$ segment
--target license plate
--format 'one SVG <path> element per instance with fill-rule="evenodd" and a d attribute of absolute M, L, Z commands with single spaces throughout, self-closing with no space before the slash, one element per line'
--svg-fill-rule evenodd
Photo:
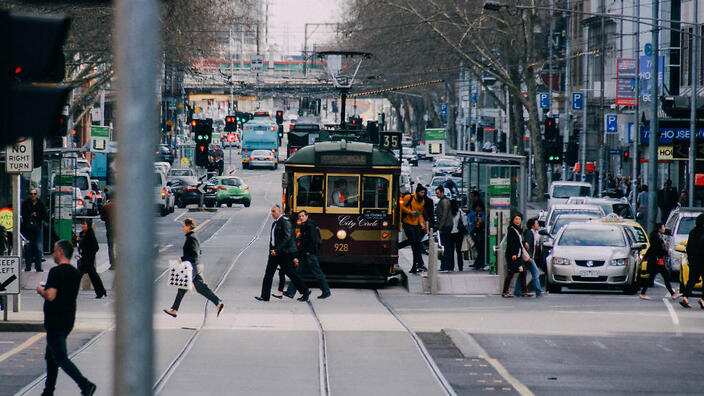
<path fill-rule="evenodd" d="M 597 270 L 581 270 L 579 271 L 578 272 L 578 276 L 584 277 L 587 278 L 596 278 L 600 276 L 600 272 Z"/>

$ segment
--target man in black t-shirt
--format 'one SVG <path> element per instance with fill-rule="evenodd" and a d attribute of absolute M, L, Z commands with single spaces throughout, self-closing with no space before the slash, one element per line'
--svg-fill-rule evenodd
<path fill-rule="evenodd" d="M 66 340 L 74 325 L 76 310 L 76 302 L 81 276 L 80 272 L 69 263 L 73 253 L 73 245 L 68 240 L 60 240 L 54 245 L 53 256 L 56 265 L 49 272 L 46 284 L 37 287 L 37 293 L 44 298 L 44 325 L 47 335 L 47 344 L 45 356 L 47 364 L 47 377 L 42 395 L 53 395 L 56 383 L 59 367 L 77 383 L 83 395 L 93 395 L 96 389 L 96 385 L 87 380 L 70 360 L 67 353 Z"/>

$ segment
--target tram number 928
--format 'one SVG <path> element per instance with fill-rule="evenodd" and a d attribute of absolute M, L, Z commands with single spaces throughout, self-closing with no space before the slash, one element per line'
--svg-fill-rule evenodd
<path fill-rule="evenodd" d="M 336 243 L 335 242 L 334 247 L 335 252 L 342 253 L 350 252 L 349 251 L 349 244 L 345 243 Z"/>

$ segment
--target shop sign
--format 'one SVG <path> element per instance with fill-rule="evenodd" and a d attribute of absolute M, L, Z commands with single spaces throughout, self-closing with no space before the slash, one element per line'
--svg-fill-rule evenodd
<path fill-rule="evenodd" d="M 673 160 L 674 156 L 673 155 L 673 146 L 659 146 L 658 149 L 658 160 Z"/>

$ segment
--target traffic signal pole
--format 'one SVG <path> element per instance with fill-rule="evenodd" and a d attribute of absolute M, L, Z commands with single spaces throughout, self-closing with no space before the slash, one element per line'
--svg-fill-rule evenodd
<path fill-rule="evenodd" d="M 652 31 L 652 44 L 653 48 L 652 55 L 652 71 L 653 75 L 652 94 L 651 102 L 652 106 L 652 118 L 650 124 L 650 128 L 648 152 L 648 197 L 647 230 L 652 230 L 656 221 L 657 209 L 657 147 L 659 139 L 659 121 L 658 117 L 659 95 L 659 30 L 659 0 L 652 3 L 653 16 L 656 24 Z"/>
<path fill-rule="evenodd" d="M 160 34 L 161 28 L 159 7 L 156 0 L 118 0 L 114 2 L 115 11 L 114 46 L 118 100 L 117 125 L 120 131 L 118 138 L 118 169 L 116 210 L 120 215 L 116 217 L 116 239 L 119 251 L 115 282 L 116 286 L 114 366 L 114 377 L 112 393 L 118 395 L 145 396 L 153 394 L 153 322 L 154 236 L 155 232 L 153 206 L 143 204 L 153 200 L 152 177 L 154 149 L 158 134 L 144 134 L 145 130 L 158 131 L 158 101 L 159 62 L 161 58 Z"/>
<path fill-rule="evenodd" d="M 13 231 L 12 235 L 13 255 L 19 257 L 20 265 L 21 267 L 23 254 L 21 244 L 20 222 L 21 216 L 21 198 L 20 193 L 21 177 L 20 173 L 11 175 L 12 187 L 13 220 Z M 18 294 L 13 296 L 12 302 L 13 300 L 12 308 L 13 312 L 19 312 L 21 295 Z M 4 312 L 5 318 L 3 319 L 7 320 L 7 313 L 8 309 L 6 300 L 6 306 Z M 17 276 L 21 278 L 22 270 Z"/>
<path fill-rule="evenodd" d="M 699 57 L 698 53 L 699 45 L 699 37 L 701 33 L 698 23 L 698 1 L 693 1 L 693 19 L 694 25 L 692 39 L 692 61 L 691 71 L 692 87 L 690 117 L 690 142 L 688 164 L 688 203 L 690 207 L 694 206 L 694 186 L 696 153 L 697 149 L 696 137 L 698 133 L 697 126 L 697 104 L 699 69 Z"/>
<path fill-rule="evenodd" d="M 565 13 L 566 34 L 565 37 L 565 86 L 564 109 L 564 124 L 562 144 L 562 161 L 561 180 L 567 180 L 567 153 L 569 141 L 572 130 L 571 103 L 572 90 L 571 67 L 572 60 L 571 29 L 571 13 Z M 571 0 L 566 0 L 566 9 L 571 10 Z M 551 3 L 551 7 L 552 9 L 555 3 Z"/>

